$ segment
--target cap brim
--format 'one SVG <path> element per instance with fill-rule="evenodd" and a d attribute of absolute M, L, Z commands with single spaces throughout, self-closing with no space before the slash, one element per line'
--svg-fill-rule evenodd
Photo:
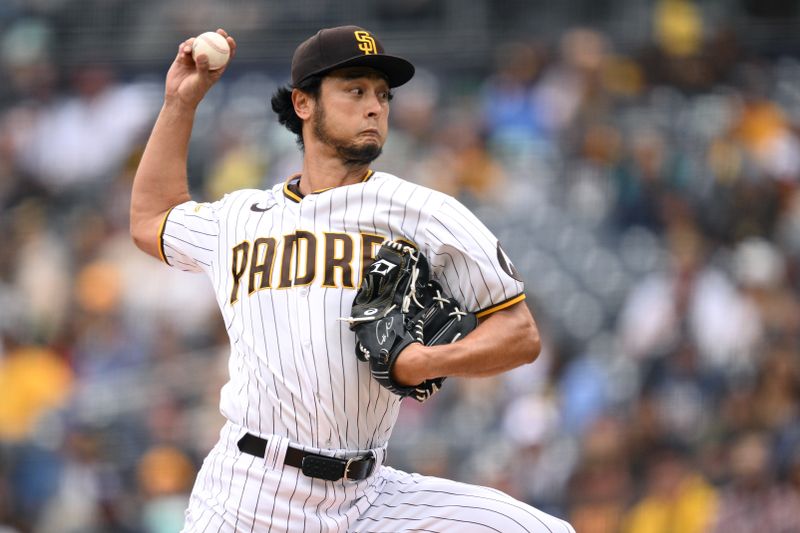
<path fill-rule="evenodd" d="M 397 87 L 406 83 L 412 78 L 415 72 L 414 66 L 407 60 L 399 57 L 383 54 L 368 54 L 366 55 L 359 55 L 312 73 L 305 77 L 327 73 L 337 69 L 348 67 L 361 66 L 373 68 L 385 74 L 390 87 Z"/>

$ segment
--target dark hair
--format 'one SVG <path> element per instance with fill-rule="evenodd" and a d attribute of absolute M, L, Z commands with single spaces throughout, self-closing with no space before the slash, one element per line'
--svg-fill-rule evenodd
<path fill-rule="evenodd" d="M 278 121 L 290 131 L 297 136 L 297 142 L 301 149 L 305 148 L 302 134 L 302 129 L 303 121 L 295 112 L 291 97 L 292 91 L 295 88 L 308 94 L 315 99 L 319 96 L 322 80 L 322 76 L 311 76 L 294 87 L 290 85 L 278 88 L 272 97 L 271 102 L 272 109 L 278 116 Z"/>

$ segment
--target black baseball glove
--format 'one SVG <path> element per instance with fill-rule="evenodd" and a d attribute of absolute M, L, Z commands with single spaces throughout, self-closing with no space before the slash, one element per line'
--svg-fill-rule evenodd
<path fill-rule="evenodd" d="M 392 371 L 399 353 L 414 341 L 429 345 L 454 342 L 473 330 L 477 324 L 475 316 L 462 310 L 455 300 L 445 297 L 438 282 L 428 280 L 429 268 L 424 256 L 412 247 L 395 241 L 388 241 L 382 245 L 364 278 L 354 300 L 350 317 L 346 319 L 357 336 L 356 355 L 360 360 L 369 362 L 371 374 L 382 386 L 402 397 L 410 396 L 422 403 L 441 388 L 444 377 L 428 380 L 415 386 L 403 386 L 393 380 Z"/>

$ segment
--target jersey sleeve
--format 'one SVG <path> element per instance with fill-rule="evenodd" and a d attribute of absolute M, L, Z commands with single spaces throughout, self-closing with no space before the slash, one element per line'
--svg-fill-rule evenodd
<path fill-rule="evenodd" d="M 430 261 L 433 277 L 439 281 L 450 295 L 458 300 L 470 311 L 482 317 L 510 306 L 524 299 L 524 283 L 496 237 L 476 216 L 458 201 L 446 196 L 440 207 L 431 212 L 425 227 L 425 240 L 428 247 L 427 254 Z"/>
<path fill-rule="evenodd" d="M 188 201 L 172 208 L 165 216 L 159 237 L 161 259 L 169 265 L 185 271 L 196 272 L 209 272 L 218 248 L 220 226 L 218 213 L 221 202 L 211 203 L 200 203 L 193 201 Z"/>

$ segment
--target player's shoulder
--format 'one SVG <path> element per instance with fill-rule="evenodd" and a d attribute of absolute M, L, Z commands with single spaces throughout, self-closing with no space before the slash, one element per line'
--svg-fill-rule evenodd
<path fill-rule="evenodd" d="M 247 189 L 240 189 L 226 193 L 215 203 L 218 209 L 224 210 L 229 209 L 237 210 L 244 206 L 256 203 L 272 203 L 275 195 L 273 189 Z"/>
<path fill-rule="evenodd" d="M 251 198 L 262 197 L 266 195 L 272 195 L 273 191 L 270 189 L 251 189 L 240 189 L 226 193 L 221 199 L 221 201 L 232 202 L 239 200 L 246 200 Z"/>
<path fill-rule="evenodd" d="M 271 199 L 273 195 L 271 190 L 247 189 L 240 189 L 225 193 L 218 199 L 211 201 L 204 201 L 190 200 L 173 208 L 173 213 L 185 212 L 194 216 L 204 217 L 210 220 L 215 219 L 219 220 L 231 211 L 237 211 L 246 206 L 258 203 L 266 204 L 271 203 Z"/>
<path fill-rule="evenodd" d="M 388 183 L 393 183 L 397 186 L 390 190 L 397 191 L 406 191 L 408 196 L 424 200 L 425 204 L 431 205 L 435 204 L 440 205 L 446 202 L 456 201 L 454 198 L 447 194 L 432 188 L 411 181 L 397 176 L 388 172 L 376 171 L 370 181 L 373 181 L 373 185 L 379 187 Z M 396 192 L 391 193 L 396 195 Z"/>

